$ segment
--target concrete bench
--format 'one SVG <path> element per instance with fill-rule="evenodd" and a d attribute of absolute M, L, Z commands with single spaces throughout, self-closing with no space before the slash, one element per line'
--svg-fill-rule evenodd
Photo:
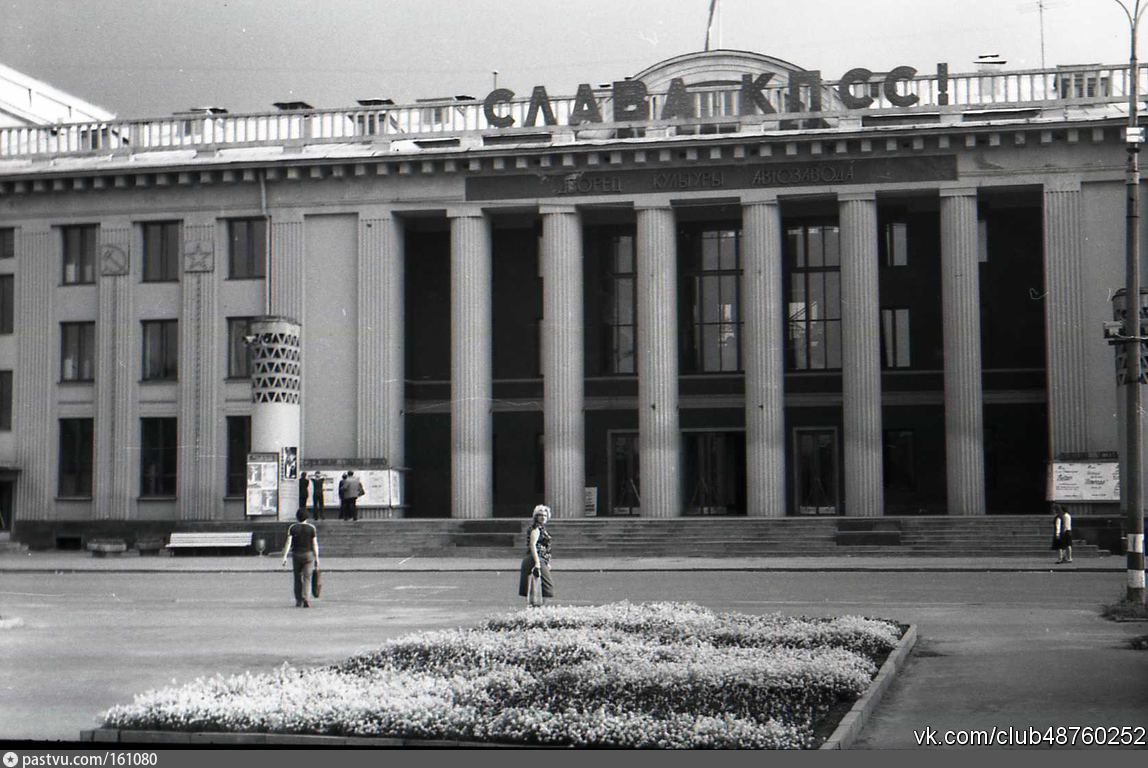
<path fill-rule="evenodd" d="M 252 546 L 252 532 L 173 532 L 170 536 L 166 549 L 189 548 L 207 548 L 248 547 Z"/>

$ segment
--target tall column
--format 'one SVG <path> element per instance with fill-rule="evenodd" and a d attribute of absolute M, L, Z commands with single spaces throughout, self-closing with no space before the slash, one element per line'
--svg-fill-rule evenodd
<path fill-rule="evenodd" d="M 300 318 L 304 317 L 304 296 L 303 263 L 305 251 L 305 231 L 303 218 L 293 213 L 272 214 L 271 235 L 271 255 L 269 272 L 266 277 L 270 284 L 270 315 Z"/>
<path fill-rule="evenodd" d="M 784 340 L 782 274 L 782 229 L 779 205 L 775 199 L 742 203 L 743 235 L 742 239 L 744 336 L 742 343 L 745 365 L 748 516 L 783 517 L 785 513 L 784 365 Z"/>
<path fill-rule="evenodd" d="M 557 518 L 582 516 L 585 480 L 584 397 L 583 255 L 581 216 L 574 206 L 542 206 L 543 223 L 542 253 L 543 297 L 542 367 L 544 390 L 544 443 L 546 499 Z"/>
<path fill-rule="evenodd" d="M 447 211 L 451 226 L 451 431 L 452 441 L 451 464 L 451 516 L 457 518 L 491 517 L 493 513 L 492 348 L 492 303 L 491 224 L 479 208 L 460 208 Z"/>
<path fill-rule="evenodd" d="M 880 319 L 878 262 L 877 204 L 875 194 L 871 192 L 839 196 L 841 228 L 841 280 L 844 454 L 846 515 L 860 517 L 884 515 L 882 413 L 880 367 Z"/>
<path fill-rule="evenodd" d="M 215 222 L 185 225 L 183 241 L 184 257 L 181 291 L 182 309 L 179 321 L 179 433 L 178 498 L 180 518 L 186 520 L 213 520 L 222 517 L 223 476 L 224 460 L 217 452 L 220 426 L 218 385 L 221 380 L 216 342 L 224 330 L 218 327 L 217 296 L 215 274 Z"/>
<path fill-rule="evenodd" d="M 138 389 L 140 357 L 140 332 L 133 305 L 133 272 L 131 256 L 136 237 L 132 224 L 125 222 L 101 227 L 100 238 L 99 314 L 96 327 L 96 394 L 97 410 L 95 430 L 96 469 L 94 514 L 97 519 L 130 519 L 135 517 L 136 501 L 139 494 L 139 442 Z"/>
<path fill-rule="evenodd" d="M 404 229 L 401 219 L 388 215 L 360 219 L 358 287 L 359 291 L 358 368 L 358 456 L 365 458 L 385 457 L 393 468 L 404 466 L 405 330 L 404 319 Z"/>
<path fill-rule="evenodd" d="M 1046 349 L 1049 414 L 1049 448 L 1051 456 L 1066 452 L 1082 452 L 1087 450 L 1088 424 L 1086 402 L 1087 363 L 1086 352 L 1088 337 L 1080 330 L 1087 327 L 1083 283 L 1083 238 L 1081 226 L 1081 188 L 1078 178 L 1046 186 L 1044 190 L 1044 281 L 1047 344 Z"/>
<path fill-rule="evenodd" d="M 669 205 L 637 207 L 638 345 L 640 488 L 642 517 L 679 517 L 682 512 L 678 399 L 677 259 L 675 213 Z"/>
<path fill-rule="evenodd" d="M 941 190 L 941 240 L 944 368 L 947 498 L 949 515 L 984 515 L 986 511 L 983 451 L 983 406 L 980 332 L 979 265 L 977 255 L 977 197 L 975 188 Z"/>
<path fill-rule="evenodd" d="M 45 520 L 51 518 L 57 493 L 55 468 L 57 461 L 56 387 L 49 384 L 59 379 L 60 353 L 60 332 L 54 319 L 52 299 L 59 279 L 60 261 L 54 255 L 52 231 L 46 228 L 21 227 L 18 240 L 14 315 L 18 334 L 17 367 L 14 378 L 14 395 L 15 459 L 23 470 L 16 485 L 16 504 L 20 520 Z M 96 456 L 97 468 L 103 463 Z M 101 492 L 97 484 L 93 493 Z"/>

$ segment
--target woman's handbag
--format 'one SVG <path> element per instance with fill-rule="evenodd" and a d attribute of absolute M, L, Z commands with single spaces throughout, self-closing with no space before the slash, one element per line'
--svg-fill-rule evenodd
<path fill-rule="evenodd" d="M 312 575 L 311 587 L 311 591 L 314 598 L 319 598 L 321 591 L 321 572 L 319 568 L 315 568 Z"/>
<path fill-rule="evenodd" d="M 532 574 L 528 577 L 527 595 L 528 605 L 533 606 L 541 606 L 543 603 L 541 576 Z"/>

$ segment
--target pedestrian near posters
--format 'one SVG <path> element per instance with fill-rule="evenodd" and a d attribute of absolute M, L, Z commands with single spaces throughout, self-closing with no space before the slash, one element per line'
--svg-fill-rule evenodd
<path fill-rule="evenodd" d="M 358 519 L 357 504 L 358 499 L 366 494 L 364 488 L 358 477 L 355 476 L 353 470 L 349 470 L 346 474 L 344 479 L 340 484 L 340 494 L 346 518 L 354 521 Z"/>
<path fill-rule="evenodd" d="M 322 521 L 324 513 L 324 483 L 326 479 L 321 471 L 315 471 L 312 475 L 311 479 L 312 489 L 312 498 L 313 516 L 316 521 Z"/>

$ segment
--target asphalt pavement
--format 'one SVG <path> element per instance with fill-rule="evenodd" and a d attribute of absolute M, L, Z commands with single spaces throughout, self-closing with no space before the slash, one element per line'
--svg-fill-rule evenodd
<path fill-rule="evenodd" d="M 716 610 L 761 613 L 882 616 L 917 626 L 920 640 L 853 748 L 909 749 L 931 728 L 936 738 L 970 738 L 971 730 L 1148 726 L 1148 653 L 1129 649 L 1130 639 L 1148 633 L 1148 624 L 1118 624 L 1100 618 L 1100 608 L 1123 594 L 1124 558 L 1102 557 L 1056 566 L 1051 558 L 931 558 L 913 557 L 597 558 L 554 562 L 559 604 L 598 604 L 616 601 L 693 601 Z M 17 620 L 0 637 L 0 740 L 69 741 L 98 724 L 102 711 L 147 690 L 207 675 L 270 671 L 284 664 L 302 667 L 327 664 L 409 632 L 473 625 L 489 615 L 518 610 L 516 558 L 326 558 L 324 596 L 309 610 L 296 609 L 279 556 L 96 557 L 82 552 L 11 552 L 0 554 L 0 621 Z"/>

